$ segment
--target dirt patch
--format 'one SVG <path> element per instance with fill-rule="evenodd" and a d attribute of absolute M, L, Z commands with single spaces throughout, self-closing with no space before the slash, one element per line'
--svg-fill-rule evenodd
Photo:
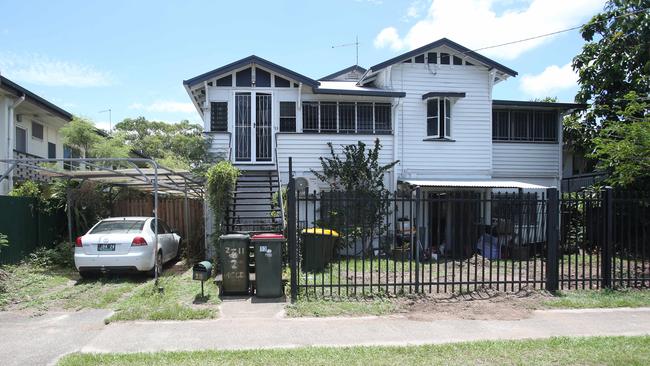
<path fill-rule="evenodd" d="M 524 289 L 511 293 L 500 292 L 487 288 L 468 293 L 448 295 L 442 294 L 416 296 L 405 298 L 398 298 L 394 299 L 399 305 L 399 311 L 409 319 L 426 321 L 452 319 L 487 320 L 514 320 L 523 319 L 531 316 L 533 310 L 540 308 L 543 301 L 553 296 L 545 291 Z"/>

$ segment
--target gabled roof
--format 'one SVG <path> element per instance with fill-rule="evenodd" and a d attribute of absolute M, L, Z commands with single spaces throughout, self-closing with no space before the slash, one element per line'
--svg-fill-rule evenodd
<path fill-rule="evenodd" d="M 497 62 L 479 54 L 465 47 L 446 38 L 443 38 L 400 55 L 375 65 L 370 68 L 371 71 L 377 71 L 423 53 L 431 49 L 442 46 L 446 46 L 477 60 L 508 75 L 515 76 L 519 73 Z"/>
<path fill-rule="evenodd" d="M 318 81 L 312 79 L 303 75 L 271 62 L 255 55 L 252 55 L 231 63 L 195 77 L 183 81 L 183 85 L 192 86 L 217 76 L 240 68 L 252 63 L 259 65 L 264 68 L 279 74 L 284 75 L 296 81 L 301 82 L 306 85 L 314 87 L 319 85 Z"/>
<path fill-rule="evenodd" d="M 318 80 L 323 81 L 327 81 L 335 79 L 335 78 L 353 71 L 356 70 L 360 72 L 362 74 L 368 71 L 364 68 L 358 65 L 353 65 L 351 66 L 346 68 L 338 71 L 329 75 L 323 77 Z"/>
<path fill-rule="evenodd" d="M 20 96 L 24 95 L 26 100 L 43 108 L 47 110 L 61 118 L 68 121 L 72 120 L 72 114 L 66 111 L 61 108 L 30 91 L 6 78 L 0 75 L 0 88 L 4 88 L 9 90 L 14 93 Z"/>

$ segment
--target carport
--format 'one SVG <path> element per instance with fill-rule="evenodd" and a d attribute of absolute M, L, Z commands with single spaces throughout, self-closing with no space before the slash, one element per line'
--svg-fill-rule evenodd
<path fill-rule="evenodd" d="M 0 182 L 13 180 L 13 173 L 19 169 L 25 169 L 37 173 L 32 177 L 37 181 L 50 181 L 54 179 L 63 179 L 71 181 L 89 181 L 119 187 L 129 188 L 152 194 L 153 198 L 153 217 L 158 223 L 158 206 L 160 194 L 180 196 L 184 198 L 184 214 L 185 232 L 189 233 L 189 198 L 204 199 L 203 182 L 195 178 L 187 171 L 176 171 L 162 166 L 152 159 L 142 158 L 57 158 L 50 159 L 40 158 L 21 158 L 19 159 L 0 159 L 0 165 L 3 169 Z M 72 232 L 72 219 L 70 210 L 67 210 L 67 222 L 70 243 L 73 243 Z M 154 253 L 158 253 L 158 225 L 155 225 L 155 234 Z M 160 268 L 156 268 L 155 279 L 157 285 Z M 68 194 L 68 204 L 71 196 Z M 155 266 L 158 266 L 157 260 Z"/>

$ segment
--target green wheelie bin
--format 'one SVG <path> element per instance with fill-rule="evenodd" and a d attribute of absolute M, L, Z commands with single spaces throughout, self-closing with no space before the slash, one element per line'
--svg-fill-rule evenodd
<path fill-rule="evenodd" d="M 250 294 L 249 268 L 248 264 L 250 236 L 244 234 L 228 234 L 220 236 L 220 257 L 222 277 L 221 288 L 223 294 Z"/>
<path fill-rule="evenodd" d="M 303 270 L 307 272 L 315 272 L 322 271 L 331 261 L 334 255 L 334 251 L 339 239 L 339 234 L 334 230 L 318 228 L 308 228 L 301 231 L 302 239 Z"/>
<path fill-rule="evenodd" d="M 270 233 L 254 235 L 251 239 L 255 252 L 255 265 L 256 269 L 255 276 L 256 281 L 255 292 L 255 296 L 263 298 L 274 298 L 283 296 L 282 275 L 282 250 L 285 239 L 282 234 Z"/>

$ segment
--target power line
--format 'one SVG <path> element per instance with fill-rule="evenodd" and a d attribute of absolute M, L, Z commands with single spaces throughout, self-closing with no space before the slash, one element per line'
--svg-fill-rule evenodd
<path fill-rule="evenodd" d="M 530 37 L 522 39 L 504 43 L 495 45 L 487 46 L 464 52 L 463 53 L 475 52 L 483 50 L 495 48 L 514 44 L 528 41 L 558 34 L 567 32 L 581 28 L 587 23 L 569 28 L 548 33 Z M 636 14 L 650 10 L 650 8 L 645 8 L 619 15 L 606 18 L 594 23 L 602 23 L 614 19 L 616 19 Z"/>

